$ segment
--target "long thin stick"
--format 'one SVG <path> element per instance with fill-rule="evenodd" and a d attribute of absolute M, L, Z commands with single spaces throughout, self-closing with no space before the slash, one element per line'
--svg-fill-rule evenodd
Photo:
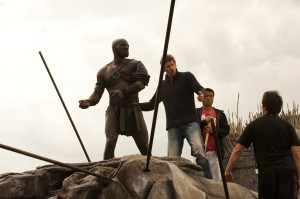
<path fill-rule="evenodd" d="M 206 133 L 205 144 L 205 151 L 206 153 L 207 146 L 209 135 L 209 133 Z"/>
<path fill-rule="evenodd" d="M 69 164 L 67 164 L 51 159 L 41 156 L 25 151 L 15 148 L 2 144 L 0 144 L 0 147 L 4 149 L 18 153 L 24 155 L 31 157 L 48 162 L 52 163 L 56 165 L 58 165 L 69 168 L 73 170 L 81 172 L 101 178 L 101 181 L 102 179 L 104 183 L 108 183 L 112 181 L 112 180 L 106 177 L 96 173 L 92 172 L 88 170 L 83 169 L 79 167 L 74 166 Z"/>
<path fill-rule="evenodd" d="M 75 126 L 66 106 L 60 93 L 52 76 L 50 71 L 44 58 L 40 50 L 39 53 L 44 64 L 49 75 L 56 90 L 58 95 L 65 110 L 71 123 L 73 128 L 80 143 L 83 150 L 88 161 L 89 162 L 91 162 L 86 150 L 82 142 L 78 132 Z"/>
<path fill-rule="evenodd" d="M 168 47 L 170 34 L 172 22 L 173 15 L 175 3 L 175 0 L 172 0 L 170 8 L 168 23 L 167 28 L 166 37 L 164 47 L 163 56 L 160 73 L 159 81 L 157 90 L 156 94 L 155 103 L 154 113 L 153 118 L 151 132 L 150 138 L 148 151 L 147 154 L 147 161 L 145 171 L 149 171 L 149 166 L 151 155 L 155 130 L 157 115 L 158 111 L 159 103 L 158 99 L 160 98 L 161 87 L 164 70 L 166 59 Z"/>
<path fill-rule="evenodd" d="M 227 199 L 229 199 L 229 194 L 227 185 L 226 181 L 225 174 L 222 161 L 221 155 L 219 142 L 218 137 L 216 131 L 215 122 L 214 124 L 214 120 L 213 118 L 209 121 L 211 121 L 211 124 L 213 132 L 214 139 L 217 151 L 218 161 L 219 161 L 219 165 L 221 173 L 223 185 L 226 198 Z"/>

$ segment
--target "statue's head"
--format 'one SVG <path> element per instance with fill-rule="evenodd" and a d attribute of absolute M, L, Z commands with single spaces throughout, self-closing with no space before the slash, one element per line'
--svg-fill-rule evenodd
<path fill-rule="evenodd" d="M 128 57 L 129 55 L 129 46 L 128 42 L 124 39 L 116 39 L 112 44 L 112 48 L 114 55 L 118 56 L 122 58 Z"/>

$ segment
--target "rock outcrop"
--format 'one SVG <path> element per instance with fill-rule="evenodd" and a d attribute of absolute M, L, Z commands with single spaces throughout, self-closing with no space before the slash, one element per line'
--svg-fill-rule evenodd
<path fill-rule="evenodd" d="M 34 199 L 97 199 L 161 199 L 199 199 L 203 198 L 212 199 L 218 199 L 225 198 L 225 196 L 222 182 L 205 179 L 201 167 L 183 158 L 159 157 L 152 157 L 149 168 L 150 172 L 143 171 L 146 163 L 146 157 L 139 155 L 133 155 L 109 160 L 91 163 L 73 164 L 75 166 L 83 168 L 109 178 L 109 181 L 104 181 L 99 178 L 79 172 L 75 172 L 67 168 L 54 165 L 49 165 L 40 167 L 35 170 L 22 173 L 9 173 L 0 175 L 0 199 L 25 199 L 29 198 Z M 257 198 L 257 193 L 249 190 L 237 184 L 231 183 L 227 183 L 230 195 L 230 199 L 253 199 Z"/>
<path fill-rule="evenodd" d="M 241 185 L 246 188 L 257 192 L 258 184 L 258 177 L 256 173 L 255 174 L 256 165 L 255 167 L 254 149 L 252 143 L 249 148 L 244 150 L 244 151 L 232 170 L 232 173 L 234 177 L 234 183 Z M 225 169 L 228 162 L 233 149 L 237 143 L 236 141 L 229 137 L 226 137 L 226 139 L 223 139 L 223 143 L 225 151 L 225 153 L 223 163 L 224 169 Z"/>

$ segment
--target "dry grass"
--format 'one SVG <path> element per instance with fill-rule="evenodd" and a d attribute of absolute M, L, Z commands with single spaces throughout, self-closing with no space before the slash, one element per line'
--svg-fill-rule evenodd
<path fill-rule="evenodd" d="M 238 94 L 237 108 L 237 112 L 236 114 L 232 113 L 230 115 L 230 111 L 228 109 L 228 122 L 230 126 L 230 131 L 229 136 L 234 139 L 237 140 L 240 136 L 244 129 L 249 123 L 263 115 L 262 111 L 262 107 L 260 103 L 258 106 L 258 109 L 256 113 L 250 112 L 249 113 L 248 120 L 246 120 L 243 124 L 242 117 L 239 117 L 238 112 L 239 95 Z M 281 118 L 289 122 L 296 130 L 300 130 L 300 115 L 298 112 L 299 105 L 296 105 L 293 101 L 293 105 L 290 110 L 290 108 L 288 104 L 287 105 L 287 109 L 286 113 L 283 109 L 279 115 Z"/>
<path fill-rule="evenodd" d="M 228 135 L 229 136 L 234 139 L 238 139 L 245 127 L 246 126 L 242 124 L 242 120 L 241 116 L 240 119 L 236 113 L 234 118 L 234 113 L 229 114 L 231 113 L 228 110 L 228 115 L 229 115 L 228 119 L 228 123 L 230 127 L 230 131 Z M 237 119 L 234 119 L 235 117 Z"/>
<path fill-rule="evenodd" d="M 287 105 L 287 110 L 286 114 L 284 111 L 281 112 L 280 117 L 285 120 L 289 122 L 296 130 L 299 130 L 300 128 L 300 114 L 298 112 L 299 105 L 296 105 L 293 101 L 293 105 L 291 111 L 288 104 Z"/>

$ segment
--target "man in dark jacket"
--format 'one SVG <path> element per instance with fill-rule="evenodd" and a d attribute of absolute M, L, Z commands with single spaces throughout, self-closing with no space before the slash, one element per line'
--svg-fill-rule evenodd
<path fill-rule="evenodd" d="M 216 149 L 214 137 L 212 133 L 211 120 L 213 117 L 216 127 L 216 129 L 221 151 L 222 159 L 224 158 L 224 148 L 222 142 L 224 137 L 228 135 L 230 128 L 228 124 L 227 119 L 223 111 L 215 108 L 212 106 L 214 99 L 214 92 L 211 88 L 206 88 L 206 95 L 203 101 L 202 100 L 203 106 L 196 109 L 198 116 L 200 120 L 200 126 L 203 134 L 203 138 L 205 145 L 205 150 L 206 154 L 212 173 L 213 179 L 217 180 L 221 180 L 221 174 Z"/>
<path fill-rule="evenodd" d="M 195 108 L 194 93 L 198 94 L 198 101 L 203 101 L 205 90 L 198 82 L 192 73 L 188 72 L 178 72 L 177 70 L 175 58 L 171 55 L 167 55 L 165 67 L 166 76 L 162 83 L 161 92 L 159 98 L 159 102 L 163 102 L 165 109 L 167 121 L 168 141 L 168 156 L 181 156 L 184 139 L 186 138 L 191 147 L 192 153 L 195 158 L 198 165 L 202 166 L 205 178 L 212 179 L 211 172 L 209 166 L 209 164 L 204 151 L 204 145 L 200 127 L 198 122 Z M 143 111 L 149 111 L 154 109 L 156 93 L 148 103 L 140 103 L 140 106 Z"/>
<path fill-rule="evenodd" d="M 278 115 L 281 110 L 283 102 L 281 97 L 277 91 L 268 91 L 264 93 L 262 101 L 263 116 L 248 124 L 238 141 L 231 155 L 225 171 L 225 175 L 226 179 L 233 179 L 231 171 L 233 167 L 246 147 L 247 148 L 253 143 L 255 158 L 258 166 L 258 194 L 260 199 L 296 199 L 296 192 L 300 192 L 296 188 L 297 183 L 300 186 L 300 153 L 299 149 L 300 143 L 299 139 L 292 125 L 279 117 Z M 298 178 L 296 184 L 296 176 Z"/>

